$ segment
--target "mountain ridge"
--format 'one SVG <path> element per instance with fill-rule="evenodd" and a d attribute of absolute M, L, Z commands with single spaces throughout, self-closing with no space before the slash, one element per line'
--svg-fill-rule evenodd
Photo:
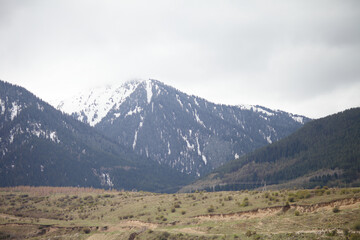
<path fill-rule="evenodd" d="M 66 112 L 77 119 L 89 124 L 116 141 L 132 149 L 137 153 L 147 157 L 161 164 L 165 164 L 188 174 L 199 176 L 210 171 L 228 161 L 288 135 L 310 120 L 304 116 L 296 115 L 277 110 L 273 110 L 259 106 L 249 106 L 243 105 L 235 106 L 212 103 L 202 98 L 184 93 L 157 80 L 150 79 L 148 80 L 127 82 L 119 86 L 103 88 L 102 90 L 91 91 L 86 95 L 78 96 L 69 102 L 62 101 L 57 108 Z"/>
<path fill-rule="evenodd" d="M 175 191 L 178 185 L 183 184 L 189 180 L 187 176 L 179 173 L 165 166 L 161 166 L 155 162 L 149 161 L 142 156 L 135 155 L 132 150 L 118 144 L 95 129 L 57 110 L 28 91 L 24 88 L 1 81 L 0 83 L 0 186 L 6 186 L 25 185 L 74 186 L 112 188 L 131 190 L 136 189 L 152 191 Z"/>

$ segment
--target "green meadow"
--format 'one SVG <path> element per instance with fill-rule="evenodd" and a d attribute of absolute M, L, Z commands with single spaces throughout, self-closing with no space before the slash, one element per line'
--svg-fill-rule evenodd
<path fill-rule="evenodd" d="M 146 192 L 133 192 L 107 191 L 99 189 L 80 188 L 26 187 L 0 188 L 0 239 L 155 239 L 353 239 L 360 239 L 360 188 L 328 188 L 258 191 L 204 192 L 169 194 L 161 194 Z"/>

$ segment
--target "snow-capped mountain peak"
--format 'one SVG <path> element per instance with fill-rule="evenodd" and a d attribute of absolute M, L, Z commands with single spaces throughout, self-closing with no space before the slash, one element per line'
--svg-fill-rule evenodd
<path fill-rule="evenodd" d="M 147 90 L 147 98 L 149 103 L 151 101 L 152 93 L 152 84 L 151 80 L 132 80 L 120 85 L 109 86 L 93 89 L 88 92 L 81 93 L 74 97 L 61 101 L 57 107 L 60 110 L 69 114 L 75 114 L 77 119 L 90 125 L 94 126 L 100 122 L 108 113 L 112 108 L 118 109 L 121 105 L 136 89 L 140 85 L 145 85 Z"/>
<path fill-rule="evenodd" d="M 159 163 L 168 165 L 182 172 L 199 176 L 228 161 L 238 157 L 266 144 L 276 141 L 288 135 L 298 128 L 308 119 L 277 110 L 273 110 L 259 106 L 248 105 L 230 106 L 211 103 L 201 98 L 187 94 L 156 80 L 151 79 L 127 82 L 119 86 L 107 87 L 101 89 L 93 90 L 86 94 L 80 95 L 72 100 L 63 102 L 59 105 L 59 109 L 72 115 L 76 118 L 95 127 L 102 133 L 139 154 Z"/>

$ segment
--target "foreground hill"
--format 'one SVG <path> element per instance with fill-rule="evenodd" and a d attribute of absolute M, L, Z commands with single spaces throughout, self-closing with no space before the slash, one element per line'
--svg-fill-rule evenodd
<path fill-rule="evenodd" d="M 77 119 L 87 123 L 115 141 L 132 149 L 137 153 L 163 165 L 169 166 L 179 171 L 195 176 L 204 175 L 224 163 L 291 134 L 309 120 L 305 117 L 281 111 L 275 111 L 259 106 L 231 106 L 215 104 L 195 96 L 191 96 L 163 83 L 156 80 L 147 80 L 145 81 L 132 81 L 119 86 L 112 86 L 92 90 L 60 103 L 58 109 L 73 115 Z"/>
<path fill-rule="evenodd" d="M 0 81 L 0 186 L 33 185 L 98 187 L 124 189 L 138 189 L 152 191 L 176 191 L 176 186 L 186 183 L 188 177 L 165 166 L 161 166 L 157 163 L 135 154 L 129 149 L 116 143 L 100 134 L 95 129 L 64 114 L 35 96 L 26 89 Z"/>
<path fill-rule="evenodd" d="M 360 189 L 328 189 L 265 191 L 200 192 L 188 194 L 158 194 L 143 192 L 125 192 L 70 188 L 34 188 L 19 187 L 0 189 L 0 239 L 66 239 L 127 240 L 131 239 L 154 240 L 164 239 L 173 240 L 199 240 L 224 239 L 228 240 L 241 239 L 251 240 L 258 239 L 273 239 L 278 240 L 299 239 L 333 239 L 354 240 L 360 238 Z"/>
<path fill-rule="evenodd" d="M 294 186 L 305 187 L 313 187 L 319 185 L 337 186 L 348 185 L 356 186 L 360 185 L 360 108 L 355 108 L 317 120 L 310 122 L 293 134 L 286 138 L 258 150 L 241 158 L 228 163 L 218 169 L 213 173 L 189 186 L 185 187 L 182 191 L 191 191 L 197 189 L 220 190 L 227 189 L 231 190 L 240 189 L 254 188 L 267 185 L 278 185 L 278 187 L 290 187 Z"/>

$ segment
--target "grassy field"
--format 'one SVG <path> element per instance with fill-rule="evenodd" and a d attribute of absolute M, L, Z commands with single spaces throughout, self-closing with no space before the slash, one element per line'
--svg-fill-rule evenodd
<path fill-rule="evenodd" d="M 360 188 L 346 189 L 327 189 L 264 191 L 217 192 L 203 192 L 176 194 L 159 194 L 144 192 L 125 192 L 78 188 L 23 187 L 0 189 L 0 239 L 113 239 L 360 239 Z"/>

